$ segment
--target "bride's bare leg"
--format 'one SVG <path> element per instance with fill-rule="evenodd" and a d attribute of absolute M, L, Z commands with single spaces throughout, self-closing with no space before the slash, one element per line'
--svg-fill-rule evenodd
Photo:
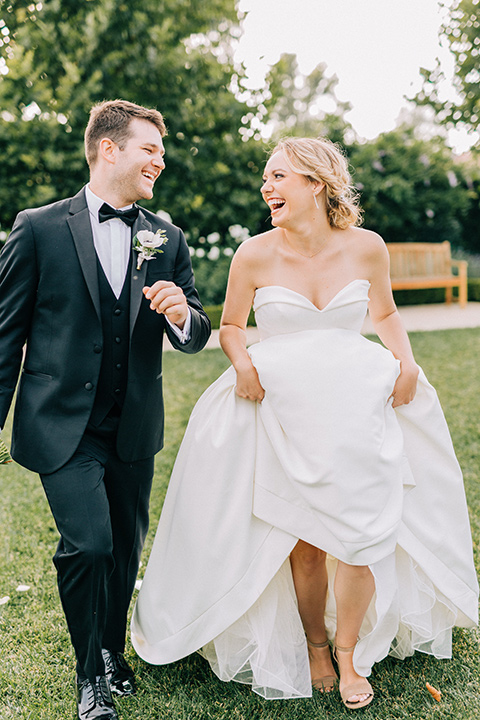
<path fill-rule="evenodd" d="M 324 619 L 328 579 L 325 563 L 326 553 L 311 545 L 300 540 L 290 555 L 292 571 L 298 603 L 299 611 L 308 640 L 316 644 L 327 640 Z M 331 658 L 329 646 L 322 648 L 316 648 L 309 644 L 308 646 L 311 672 L 312 679 L 336 675 Z"/>
<path fill-rule="evenodd" d="M 374 579 L 368 566 L 351 566 L 339 561 L 335 578 L 334 589 L 336 601 L 337 619 L 336 646 L 347 648 L 356 644 L 362 622 L 371 600 L 375 589 Z M 337 659 L 340 675 L 340 690 L 345 687 L 362 679 L 355 671 L 353 665 L 353 652 L 344 652 L 338 651 Z M 355 702 L 359 702 L 366 699 L 367 695 L 356 695 L 349 699 Z"/>

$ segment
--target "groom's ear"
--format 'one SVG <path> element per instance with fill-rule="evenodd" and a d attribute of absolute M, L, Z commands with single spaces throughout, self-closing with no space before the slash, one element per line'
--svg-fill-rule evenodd
<path fill-rule="evenodd" d="M 107 137 L 100 139 L 98 150 L 98 156 L 102 158 L 109 163 L 114 164 L 116 160 L 116 156 L 118 152 L 118 145 L 114 141 Z"/>

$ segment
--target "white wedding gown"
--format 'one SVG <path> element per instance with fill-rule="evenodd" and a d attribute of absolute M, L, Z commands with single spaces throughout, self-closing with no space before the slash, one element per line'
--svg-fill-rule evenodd
<path fill-rule="evenodd" d="M 158 529 L 132 620 L 132 642 L 139 655 L 151 664 L 167 664 L 200 649 L 220 679 L 251 683 L 254 690 L 268 699 L 311 696 L 307 649 L 293 586 L 288 555 L 300 538 L 328 552 L 329 577 L 332 583 L 337 559 L 356 565 L 369 565 L 377 588 L 364 621 L 353 659 L 358 672 L 363 675 L 389 653 L 400 659 L 418 650 L 443 658 L 451 656 L 451 627 L 473 627 L 477 621 L 478 585 L 473 563 L 471 537 L 462 477 L 437 395 L 421 371 L 416 398 L 411 404 L 394 410 L 389 400 L 400 366 L 390 351 L 360 335 L 368 301 L 369 282 L 359 279 L 347 284 L 321 311 L 299 293 L 277 285 L 257 289 L 254 306 L 261 341 L 248 349 L 266 393 L 261 405 L 235 395 L 235 372 L 231 366 L 200 398 L 191 417 L 173 472 Z M 336 620 L 333 592 L 330 588 L 326 616 L 328 635 L 334 637 Z"/>

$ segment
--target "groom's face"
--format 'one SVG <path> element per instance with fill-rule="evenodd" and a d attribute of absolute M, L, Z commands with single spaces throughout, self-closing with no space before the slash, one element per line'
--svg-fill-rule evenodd
<path fill-rule="evenodd" d="M 146 120 L 136 118 L 131 120 L 129 127 L 130 135 L 123 150 L 117 146 L 115 156 L 115 163 L 112 167 L 114 178 L 115 188 L 122 204 L 118 207 L 133 203 L 140 199 L 149 199 L 153 197 L 153 189 L 155 181 L 165 167 L 164 157 L 165 151 L 161 134 L 155 125 Z"/>

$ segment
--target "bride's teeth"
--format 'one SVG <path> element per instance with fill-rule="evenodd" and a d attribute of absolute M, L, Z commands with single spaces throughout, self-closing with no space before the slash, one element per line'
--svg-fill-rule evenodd
<path fill-rule="evenodd" d="M 268 202 L 270 209 L 275 209 L 279 207 L 282 207 L 285 203 L 285 201 L 281 200 L 272 200 Z"/>

